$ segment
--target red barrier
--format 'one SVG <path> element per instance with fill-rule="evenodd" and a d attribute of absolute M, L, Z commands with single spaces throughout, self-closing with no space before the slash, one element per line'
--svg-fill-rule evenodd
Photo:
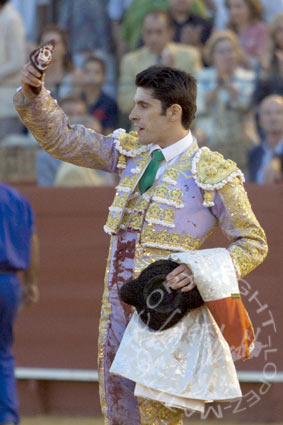
<path fill-rule="evenodd" d="M 109 236 L 102 232 L 108 209 L 114 194 L 114 189 L 104 188 L 83 188 L 79 189 L 23 187 L 19 188 L 31 202 L 36 213 L 36 224 L 41 246 L 40 300 L 39 304 L 21 313 L 17 322 L 15 352 L 18 366 L 33 367 L 96 369 L 98 325 L 105 267 L 108 253 Z M 243 363 L 237 361 L 237 368 L 244 371 L 255 370 L 263 373 L 283 370 L 283 359 L 280 351 L 283 347 L 281 335 L 283 319 L 282 297 L 283 293 L 282 276 L 282 197 L 283 186 L 259 186 L 249 184 L 247 190 L 254 210 L 267 235 L 270 249 L 268 257 L 264 263 L 247 277 L 240 285 L 242 289 L 244 302 L 250 314 L 259 342 L 253 359 Z M 70 389 L 71 384 L 49 383 L 42 392 L 40 385 L 33 388 L 32 393 L 37 395 L 41 400 L 36 409 L 28 394 L 26 383 L 20 382 L 20 394 L 24 411 L 60 411 L 67 413 L 66 400 L 59 406 L 58 397 L 68 393 L 70 411 L 74 411 L 76 393 Z M 250 420 L 250 416 L 263 409 L 261 420 L 279 420 L 283 413 L 282 402 L 280 409 L 277 401 L 278 393 L 273 387 L 267 394 L 260 396 L 260 403 L 239 413 L 237 418 Z M 94 413 L 98 411 L 97 388 L 91 392 L 84 387 L 83 403 L 78 405 L 78 413 Z M 203 247 L 229 246 L 227 241 L 218 229 Z M 260 385 L 251 387 L 260 391 Z M 49 404 L 46 408 L 46 396 Z M 77 392 L 80 387 L 76 384 Z"/>

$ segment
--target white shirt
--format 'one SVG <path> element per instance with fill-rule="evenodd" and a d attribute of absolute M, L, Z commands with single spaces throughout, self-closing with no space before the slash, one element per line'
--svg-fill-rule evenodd
<path fill-rule="evenodd" d="M 150 154 L 155 150 L 161 150 L 164 156 L 165 160 L 163 160 L 157 172 L 155 179 L 158 179 L 166 170 L 170 166 L 174 164 L 177 160 L 185 151 L 191 147 L 194 141 L 191 131 L 189 131 L 187 135 L 183 138 L 169 146 L 165 148 L 161 148 L 158 144 L 153 144 L 150 150 Z"/>

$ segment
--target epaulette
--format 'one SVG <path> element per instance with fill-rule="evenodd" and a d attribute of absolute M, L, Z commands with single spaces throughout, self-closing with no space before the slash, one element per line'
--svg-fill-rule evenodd
<path fill-rule="evenodd" d="M 146 151 L 150 149 L 150 146 L 146 145 L 140 145 L 138 138 L 138 133 L 134 131 L 127 133 L 125 129 L 120 128 L 114 131 L 111 135 L 114 139 L 115 146 L 118 151 L 120 155 L 117 166 L 119 168 L 126 168 L 126 157 L 135 157 Z"/>
<path fill-rule="evenodd" d="M 214 205 L 212 198 L 213 192 L 222 188 L 229 182 L 236 177 L 239 177 L 241 182 L 244 182 L 244 175 L 235 162 L 229 159 L 226 160 L 223 155 L 217 152 L 212 152 L 208 147 L 202 147 L 196 154 L 193 159 L 192 166 L 192 172 L 194 180 L 199 187 L 204 190 L 204 200 L 203 205 L 206 207 L 210 207 Z"/>

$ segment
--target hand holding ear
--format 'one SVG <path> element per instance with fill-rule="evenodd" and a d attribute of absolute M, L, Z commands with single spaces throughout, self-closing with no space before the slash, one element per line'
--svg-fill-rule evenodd
<path fill-rule="evenodd" d="M 196 286 L 194 282 L 193 274 L 191 270 L 187 265 L 183 263 L 172 271 L 172 272 L 167 275 L 166 282 L 168 287 L 176 290 L 177 289 L 181 289 L 182 292 L 187 292 L 191 290 Z"/>

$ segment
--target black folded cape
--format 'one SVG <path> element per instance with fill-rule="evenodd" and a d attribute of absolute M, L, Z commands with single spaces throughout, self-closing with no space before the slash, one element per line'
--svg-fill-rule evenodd
<path fill-rule="evenodd" d="M 170 260 L 160 260 L 151 264 L 142 271 L 137 279 L 126 282 L 120 289 L 119 294 L 122 301 L 135 307 L 141 320 L 150 328 L 156 331 L 160 331 L 171 327 L 174 325 L 191 310 L 200 307 L 204 302 L 196 286 L 190 292 L 183 292 L 167 288 L 166 283 L 166 276 L 180 264 Z"/>

